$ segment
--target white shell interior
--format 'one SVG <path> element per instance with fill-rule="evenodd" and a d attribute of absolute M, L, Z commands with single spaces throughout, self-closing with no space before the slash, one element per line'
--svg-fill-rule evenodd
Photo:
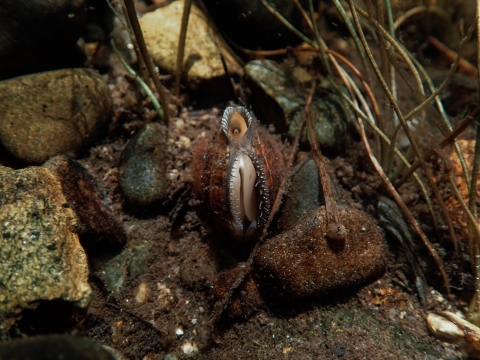
<path fill-rule="evenodd" d="M 256 181 L 256 172 L 253 164 L 249 156 L 245 153 L 240 153 L 235 160 L 230 174 L 231 178 L 230 191 L 231 206 L 237 221 L 237 225 L 240 221 L 242 226 L 240 226 L 235 226 L 235 232 L 240 235 L 245 235 L 257 216 L 258 206 L 257 196 L 255 187 Z"/>

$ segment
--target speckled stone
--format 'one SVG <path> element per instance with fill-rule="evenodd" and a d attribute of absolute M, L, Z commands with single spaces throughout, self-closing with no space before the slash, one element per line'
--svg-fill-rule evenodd
<path fill-rule="evenodd" d="M 119 250 L 126 244 L 127 238 L 126 234 L 122 226 L 113 216 L 111 210 L 107 207 L 103 201 L 103 195 L 94 178 L 79 162 L 64 155 L 60 155 L 53 158 L 46 162 L 43 166 L 48 168 L 58 179 L 62 187 L 62 191 L 68 202 L 68 204 L 74 211 L 78 219 L 78 232 L 82 245 L 86 250 L 89 255 L 107 252 L 115 252 Z"/>
<path fill-rule="evenodd" d="M 255 257 L 255 267 L 262 281 L 267 287 L 275 289 L 269 292 L 290 299 L 310 298 L 324 295 L 332 291 L 357 287 L 372 281 L 382 276 L 385 270 L 385 248 L 382 233 L 371 217 L 365 213 L 352 209 L 340 209 L 340 216 L 348 233 L 345 240 L 331 240 L 326 238 L 327 228 L 325 207 L 321 207 L 300 221 L 291 230 L 284 232 L 261 245 Z"/>
<path fill-rule="evenodd" d="M 188 25 L 184 55 L 184 63 L 183 67 L 187 79 L 186 84 L 192 88 L 196 88 L 201 82 L 224 77 L 225 73 L 220 54 L 223 54 L 230 73 L 243 74 L 243 70 L 229 53 L 222 47 L 221 42 L 207 23 L 205 17 L 197 7 L 192 4 Z M 176 66 L 177 49 L 183 11 L 183 1 L 176 1 L 167 6 L 145 14 L 140 20 L 147 46 L 152 57 L 157 64 L 168 73 L 174 73 Z"/>
<path fill-rule="evenodd" d="M 91 143 L 106 127 L 112 112 L 112 101 L 110 91 L 107 85 L 99 74 L 92 70 L 86 69 L 65 69 L 18 77 L 0 82 L 0 143 L 16 158 L 28 164 L 41 164 L 51 157 L 60 154 L 68 153 L 74 155 Z"/>
<path fill-rule="evenodd" d="M 165 132 L 159 124 L 155 123 L 150 123 L 132 138 L 124 150 L 121 155 L 119 170 L 119 182 L 123 192 L 130 203 L 138 207 L 145 207 L 154 204 L 163 198 L 167 191 L 166 169 L 168 156 L 165 138 Z"/>
<path fill-rule="evenodd" d="M 86 254 L 81 246 L 75 230 L 77 226 L 77 219 L 72 209 L 65 205 L 68 203 L 62 192 L 60 183 L 48 169 L 40 167 L 32 167 L 16 171 L 5 167 L 0 167 L 0 284 L 0 315 L 15 314 L 26 308 L 35 308 L 40 300 L 61 300 L 73 303 L 81 307 L 86 307 L 90 299 L 91 291 L 88 281 L 89 269 Z"/>

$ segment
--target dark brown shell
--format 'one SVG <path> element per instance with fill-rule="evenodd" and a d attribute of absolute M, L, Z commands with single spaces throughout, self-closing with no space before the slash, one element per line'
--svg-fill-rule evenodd
<path fill-rule="evenodd" d="M 228 206 L 227 197 L 227 169 L 229 160 L 228 141 L 223 131 L 219 130 L 211 139 L 206 139 L 200 143 L 195 152 L 193 162 L 193 174 L 194 180 L 193 189 L 198 199 L 203 200 L 209 208 L 217 229 L 222 232 L 244 240 L 258 237 L 262 229 L 258 227 L 252 236 L 244 237 L 235 235 L 231 221 L 231 212 Z M 252 123 L 253 129 L 252 150 L 258 157 L 263 165 L 265 179 L 269 194 L 269 202 L 273 206 L 284 171 L 284 165 L 282 155 L 267 131 L 255 121 Z M 265 221 L 269 214 L 264 214 Z"/>

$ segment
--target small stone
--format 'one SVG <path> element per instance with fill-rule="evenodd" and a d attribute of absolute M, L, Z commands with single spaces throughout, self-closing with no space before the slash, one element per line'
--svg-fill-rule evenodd
<path fill-rule="evenodd" d="M 222 44 L 208 24 L 200 10 L 194 4 L 191 8 L 185 44 L 183 69 L 187 79 L 186 84 L 193 89 L 197 88 L 203 82 L 210 80 L 222 79 L 225 75 L 224 69 L 221 58 L 222 54 L 231 74 L 237 74 L 242 75 L 243 71 L 234 58 Z M 184 5 L 183 1 L 176 1 L 167 6 L 146 14 L 139 19 L 149 51 L 156 64 L 168 73 L 175 73 L 178 42 Z"/>
<path fill-rule="evenodd" d="M 429 313 L 426 318 L 427 325 L 432 335 L 441 340 L 451 343 L 457 343 L 461 341 L 465 337 L 465 333 L 455 324 L 449 320 L 444 317 L 437 315 L 433 313 Z"/>
<path fill-rule="evenodd" d="M 176 329 L 175 334 L 176 336 L 181 337 L 184 333 L 183 329 L 180 327 Z"/>
<path fill-rule="evenodd" d="M 20 77 L 0 82 L 0 141 L 9 152 L 18 159 L 29 164 L 41 164 L 53 156 L 66 153 L 76 154 L 92 142 L 106 127 L 112 113 L 112 101 L 110 91 L 102 77 L 92 70 L 86 69 L 65 69 Z"/>
<path fill-rule="evenodd" d="M 86 254 L 79 241 L 77 233 L 77 220 L 73 209 L 62 206 L 68 202 L 63 194 L 61 184 L 48 169 L 40 167 L 31 167 L 17 171 L 0 166 L 0 284 L 0 313 L 4 316 L 18 313 L 25 309 L 35 309 L 41 301 L 60 300 L 70 302 L 83 308 L 89 304 L 91 289 L 88 283 L 89 268 Z"/>
<path fill-rule="evenodd" d="M 348 233 L 344 240 L 335 240 L 327 239 L 327 223 L 325 207 L 320 207 L 295 225 L 292 229 L 270 239 L 260 246 L 254 260 L 256 270 L 265 286 L 275 290 L 271 292 L 292 300 L 319 296 L 335 290 L 354 288 L 372 281 L 382 276 L 385 270 L 385 249 L 382 233 L 370 216 L 354 209 L 339 209 L 339 216 Z"/>
<path fill-rule="evenodd" d="M 68 202 L 68 206 L 71 206 L 78 218 L 78 233 L 82 244 L 89 254 L 98 254 L 104 252 L 114 252 L 119 250 L 126 244 L 127 238 L 126 234 L 123 228 L 117 220 L 113 218 L 111 211 L 102 201 L 103 196 L 93 176 L 78 162 L 63 155 L 52 158 L 43 165 L 52 171 L 60 182 L 62 186 L 62 190 Z"/>
<path fill-rule="evenodd" d="M 138 285 L 135 296 L 135 302 L 139 304 L 142 304 L 146 302 L 150 296 L 151 291 L 147 284 L 143 282 Z"/>
<path fill-rule="evenodd" d="M 118 255 L 111 259 L 104 267 L 106 284 L 108 289 L 117 293 L 118 294 L 122 289 L 128 277 L 135 278 L 143 274 L 147 269 L 149 259 L 151 259 L 152 255 L 151 246 L 148 244 L 137 244 L 127 248 Z"/>
<path fill-rule="evenodd" d="M 184 149 L 188 149 L 190 146 L 191 142 L 190 138 L 182 135 L 179 137 L 179 141 L 177 143 L 178 146 Z"/>
<path fill-rule="evenodd" d="M 180 264 L 180 278 L 183 284 L 192 289 L 201 290 L 210 287 L 216 273 L 216 265 L 215 260 L 208 249 L 201 249 Z"/>
<path fill-rule="evenodd" d="M 158 123 L 149 123 L 138 133 L 133 137 L 123 151 L 121 155 L 119 171 L 119 182 L 123 192 L 130 203 L 138 207 L 145 207 L 156 203 L 162 199 L 166 194 L 167 190 L 166 170 L 168 153 L 165 139 L 166 133 Z"/>
<path fill-rule="evenodd" d="M 186 340 L 180 347 L 182 351 L 185 356 L 190 357 L 195 355 L 198 353 L 198 349 L 195 343 L 190 341 Z"/>

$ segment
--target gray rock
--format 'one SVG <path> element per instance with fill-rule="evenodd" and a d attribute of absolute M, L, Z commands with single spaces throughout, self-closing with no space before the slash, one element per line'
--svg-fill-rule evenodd
<path fill-rule="evenodd" d="M 102 202 L 103 196 L 93 176 L 78 162 L 64 155 L 60 155 L 53 158 L 46 162 L 43 166 L 49 169 L 56 176 L 62 187 L 62 191 L 68 202 L 74 211 L 78 219 L 78 233 L 83 247 L 87 250 L 88 254 L 97 254 L 105 252 L 114 252 L 119 250 L 126 244 L 127 238 L 126 234 L 122 226 L 112 215 L 111 210 Z"/>
<path fill-rule="evenodd" d="M 76 233 L 77 219 L 72 209 L 66 206 L 68 202 L 64 196 L 59 182 L 48 169 L 40 167 L 32 167 L 17 171 L 4 167 L 0 167 L 0 284 L 0 314 L 4 317 L 17 314 L 24 309 L 37 308 L 39 301 L 62 300 L 85 308 L 90 300 L 91 290 L 87 280 L 89 272 L 87 258 Z"/>
<path fill-rule="evenodd" d="M 9 78 L 26 74 L 56 69 L 64 67 L 71 67 L 80 66 L 83 61 L 83 56 L 76 44 L 84 26 L 86 15 L 86 0 L 2 0 L 0 11 L 0 79 Z"/>
<path fill-rule="evenodd" d="M 206 81 L 220 78 L 224 81 L 225 73 L 221 58 L 222 53 L 231 74 L 243 74 L 243 70 L 234 58 L 222 44 L 221 40 L 210 27 L 201 11 L 193 4 L 190 14 L 186 39 L 183 70 L 189 87 L 198 88 L 199 84 Z M 168 73 L 174 73 L 176 66 L 177 49 L 183 11 L 183 1 L 176 1 L 167 6 L 146 14 L 139 19 L 149 51 L 156 64 Z"/>
<path fill-rule="evenodd" d="M 158 123 L 151 123 L 133 137 L 122 153 L 120 161 L 119 174 L 119 182 L 123 192 L 130 203 L 139 207 L 143 207 L 151 205 L 162 199 L 165 195 L 167 190 L 166 170 L 168 157 L 165 137 L 166 133 Z"/>
<path fill-rule="evenodd" d="M 65 69 L 20 77 L 0 82 L 0 141 L 8 151 L 18 159 L 30 164 L 41 164 L 51 157 L 60 154 L 69 152 L 76 153 L 88 145 L 105 129 L 112 112 L 112 101 L 109 89 L 103 80 L 95 71 L 86 69 Z"/>
<path fill-rule="evenodd" d="M 301 219 L 324 203 L 323 192 L 319 179 L 318 170 L 313 159 L 309 159 L 294 167 L 293 172 L 292 179 L 290 187 L 283 206 L 278 226 L 280 230 L 284 230 L 288 229 L 297 223 Z"/>
<path fill-rule="evenodd" d="M 284 232 L 261 245 L 256 254 L 254 259 L 257 272 L 267 288 L 273 289 L 270 293 L 279 295 L 292 300 L 297 299 L 321 296 L 333 291 L 357 287 L 381 277 L 385 270 L 385 249 L 382 233 L 370 216 L 354 209 L 340 209 L 340 217 L 348 233 L 345 240 L 336 240 L 326 239 L 327 224 L 325 207 L 320 207 L 300 221 L 291 230 Z"/>
<path fill-rule="evenodd" d="M 296 136 L 306 100 L 309 92 L 310 84 L 313 79 L 302 67 L 296 67 L 292 69 L 283 67 L 274 61 L 266 60 L 252 60 L 245 66 L 245 70 L 253 86 L 253 92 L 264 121 L 273 124 L 278 132 L 287 132 L 292 138 Z M 349 138 L 349 109 L 344 105 L 327 80 L 317 85 L 310 109 L 310 117 L 314 119 L 318 142 L 321 147 L 338 151 L 345 148 Z M 301 140 L 303 144 L 309 144 L 306 127 L 303 132 Z"/>
<path fill-rule="evenodd" d="M 122 253 L 111 259 L 104 267 L 105 273 L 105 282 L 108 288 L 116 293 L 120 293 L 128 277 L 135 278 L 143 274 L 147 270 L 148 262 L 151 258 L 152 254 L 150 244 L 138 244 L 125 249 Z"/>

